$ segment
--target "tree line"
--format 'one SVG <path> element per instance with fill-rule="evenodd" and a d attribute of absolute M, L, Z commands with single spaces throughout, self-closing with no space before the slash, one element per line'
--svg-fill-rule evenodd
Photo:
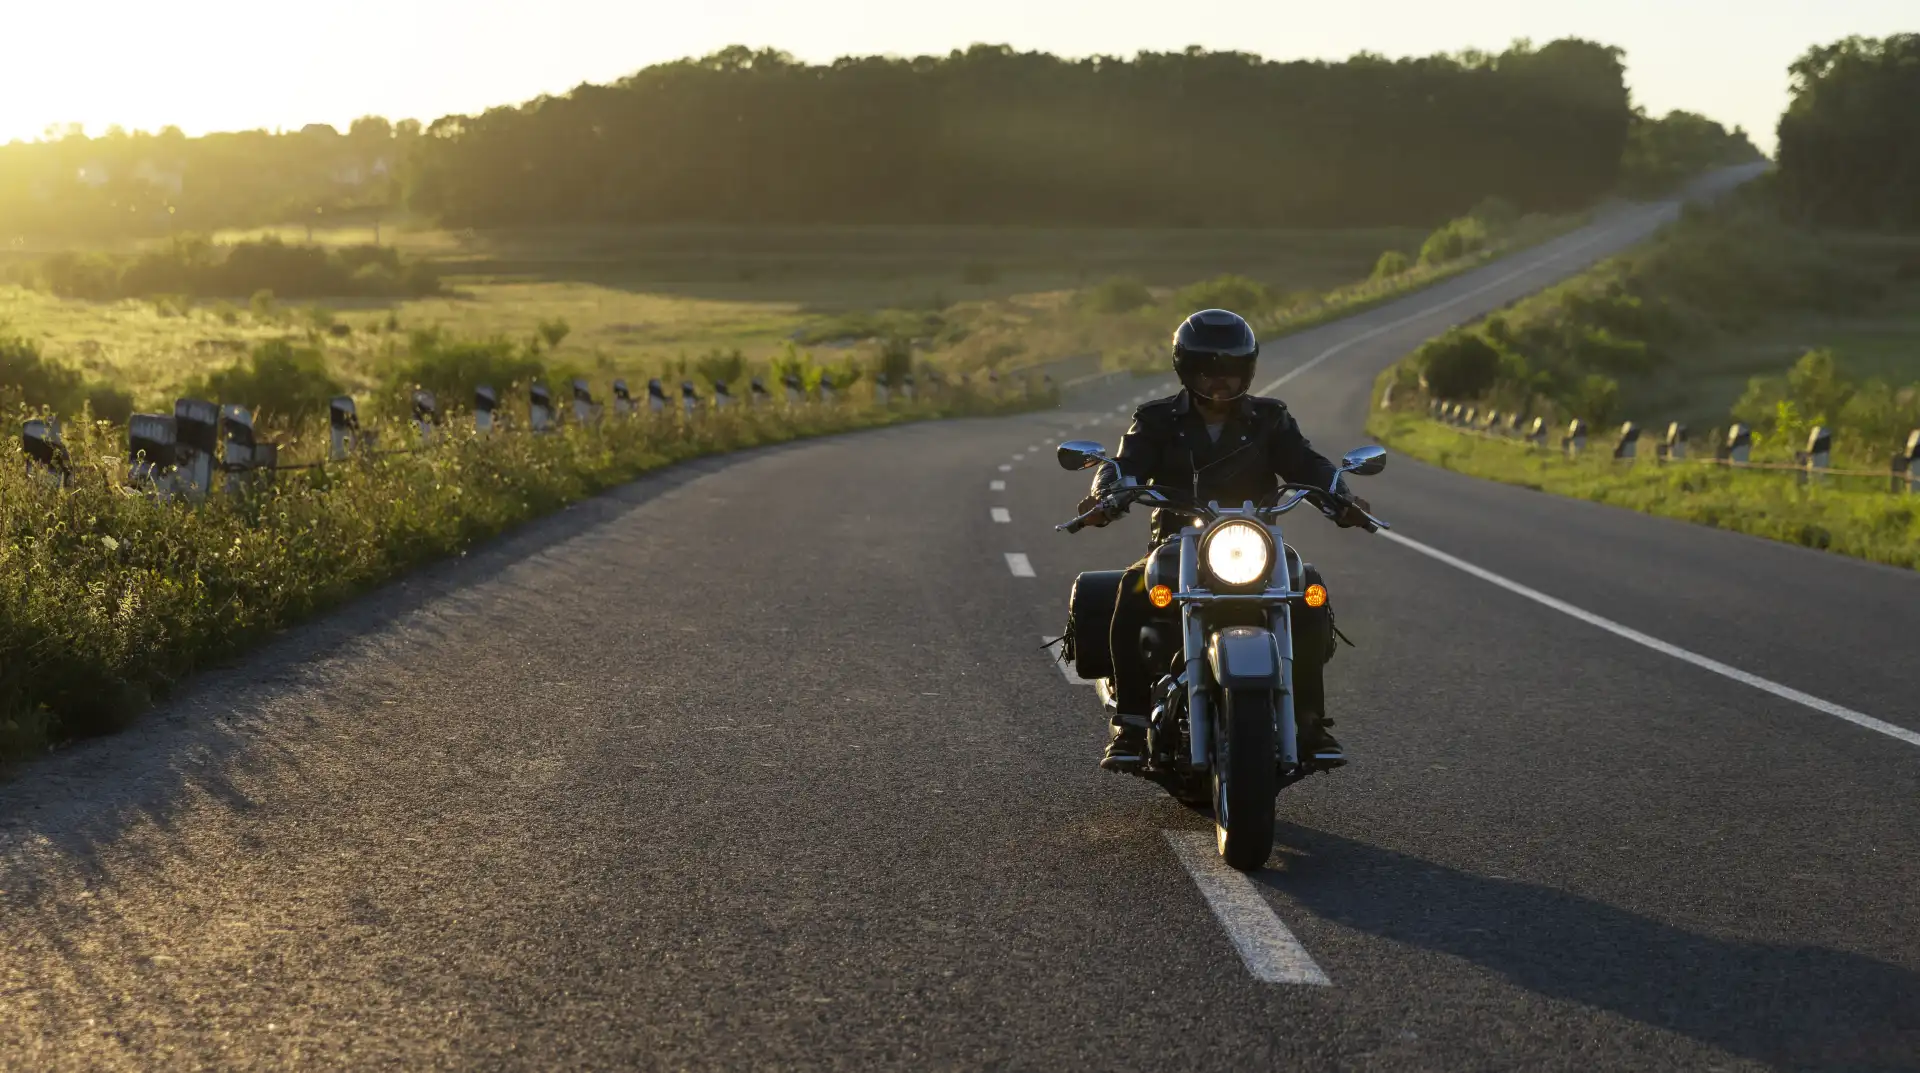
<path fill-rule="evenodd" d="M 1575 208 L 1614 188 L 1634 119 L 1618 49 L 1573 39 L 1543 45 L 1395 60 L 1364 54 L 1342 62 L 1277 62 L 1242 53 L 1197 50 L 1072 60 L 984 44 L 942 57 L 847 57 L 822 66 L 743 47 L 646 68 L 616 82 L 421 125 L 367 116 L 344 133 L 319 125 L 280 135 L 259 131 L 186 138 L 177 131 L 87 138 L 74 130 L 48 141 L 0 146 L 0 233 L 123 236 L 332 218 L 396 206 L 461 227 L 564 221 L 890 223 L 1019 223 L 1202 226 L 1433 225 L 1492 195 L 1529 211 Z"/>
<path fill-rule="evenodd" d="M 1811 49 L 1792 66 L 1792 99 L 1778 126 L 1780 187 L 1785 205 L 1796 214 L 1817 223 L 1850 227 L 1920 230 L 1920 32 L 1875 39 L 1853 37 Z"/>

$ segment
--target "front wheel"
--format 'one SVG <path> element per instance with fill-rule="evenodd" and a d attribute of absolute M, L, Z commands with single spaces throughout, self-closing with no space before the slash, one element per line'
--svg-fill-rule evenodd
<path fill-rule="evenodd" d="M 1275 712 L 1278 697 L 1274 691 L 1263 689 L 1224 689 L 1222 712 L 1216 726 L 1212 772 L 1217 851 L 1236 870 L 1253 871 L 1263 867 L 1272 850 L 1275 825 L 1274 807 L 1277 794 Z"/>

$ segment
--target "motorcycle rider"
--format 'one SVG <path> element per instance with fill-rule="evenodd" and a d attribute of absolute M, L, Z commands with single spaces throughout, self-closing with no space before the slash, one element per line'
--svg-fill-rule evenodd
<path fill-rule="evenodd" d="M 1343 503 L 1331 516 L 1344 528 L 1363 524 L 1368 503 L 1346 490 L 1334 463 L 1313 449 L 1282 401 L 1250 395 L 1259 346 L 1253 329 L 1241 316 L 1225 310 L 1207 309 L 1190 314 L 1177 328 L 1172 339 L 1173 366 L 1184 389 L 1177 395 L 1140 406 L 1114 457 L 1119 472 L 1103 466 L 1081 511 L 1091 510 L 1110 487 L 1128 476 L 1143 484 L 1169 486 L 1200 500 L 1232 505 L 1270 500 L 1282 481 L 1330 489 Z M 1151 683 L 1165 669 L 1147 667 L 1140 632 L 1153 618 L 1145 586 L 1146 557 L 1126 571 L 1119 591 L 1110 634 L 1117 712 L 1101 767 L 1124 771 L 1141 763 L 1146 745 L 1144 718 L 1149 714 Z M 1345 763 L 1341 747 L 1326 729 L 1322 667 L 1334 652 L 1331 603 L 1316 610 L 1296 605 L 1293 616 L 1295 708 L 1304 752 L 1328 767 Z M 1186 517 L 1156 508 L 1151 519 L 1150 550 L 1177 534 Z M 1103 527 L 1113 519 L 1101 512 L 1086 523 Z M 1308 567 L 1305 584 L 1319 581 L 1317 572 Z"/>

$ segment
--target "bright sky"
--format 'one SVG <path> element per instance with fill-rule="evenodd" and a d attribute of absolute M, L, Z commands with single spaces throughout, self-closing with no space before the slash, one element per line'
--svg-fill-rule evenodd
<path fill-rule="evenodd" d="M 1364 0 L 1308 5 L 1291 0 L 972 0 L 925 4 L 915 0 L 435 0 L 332 0 L 324 4 L 262 3 L 257 0 L 96 0 L 90 4 L 6 0 L 4 59 L 0 59 L 0 140 L 37 138 L 52 123 L 81 122 L 94 134 L 111 124 L 152 131 L 171 123 L 191 133 L 328 122 L 340 127 L 362 114 L 430 120 L 618 77 L 654 62 L 710 52 L 731 43 L 780 48 L 812 62 L 865 53 L 938 54 L 982 40 L 1076 56 L 1185 48 L 1238 49 L 1276 58 L 1343 58 L 1361 49 L 1395 56 L 1502 46 L 1515 37 L 1580 36 L 1625 48 L 1635 100 L 1657 113 L 1680 107 L 1745 126 L 1766 149 L 1787 96 L 1787 65 L 1808 46 L 1853 34 L 1879 36 L 1920 29 L 1915 0 Z"/>

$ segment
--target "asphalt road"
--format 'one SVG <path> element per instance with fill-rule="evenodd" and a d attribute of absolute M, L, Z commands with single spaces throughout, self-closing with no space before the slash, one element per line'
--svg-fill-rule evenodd
<path fill-rule="evenodd" d="M 66 751 L 0 786 L 0 1068 L 360 1068 L 1719 1069 L 1920 1070 L 1920 746 L 1884 731 L 1920 731 L 1920 576 L 1465 478 L 1395 459 L 1366 492 L 1399 534 L 1607 621 L 1817 700 L 1813 708 L 1602 628 L 1398 542 L 1303 519 L 1289 537 L 1326 570 L 1350 648 L 1329 669 L 1331 700 L 1354 763 L 1282 794 L 1280 852 L 1247 889 L 1258 913 L 1215 915 L 1219 876 L 1187 870 L 1176 842 L 1209 826 L 1147 784 L 1095 769 L 1104 728 L 1091 695 L 1036 649 L 1058 626 L 1073 573 L 1130 561 L 1144 544 L 1144 519 L 1068 538 L 1054 532 L 1085 483 L 1050 460 L 1062 434 L 1114 440 L 1147 381 L 1076 397 L 1059 413 L 888 429 L 690 464 L 580 506 L 284 637 L 118 737 Z M 1323 450 L 1358 444 L 1371 376 L 1419 340 L 1630 243 L 1670 210 L 1636 209 L 1442 287 L 1270 346 L 1261 366 L 1296 410 Z M 1261 914 L 1278 921 L 1327 983 L 1270 983 L 1251 974 L 1234 941 Z M 1884 730 L 1845 721 L 1817 704 L 1885 721 Z"/>

